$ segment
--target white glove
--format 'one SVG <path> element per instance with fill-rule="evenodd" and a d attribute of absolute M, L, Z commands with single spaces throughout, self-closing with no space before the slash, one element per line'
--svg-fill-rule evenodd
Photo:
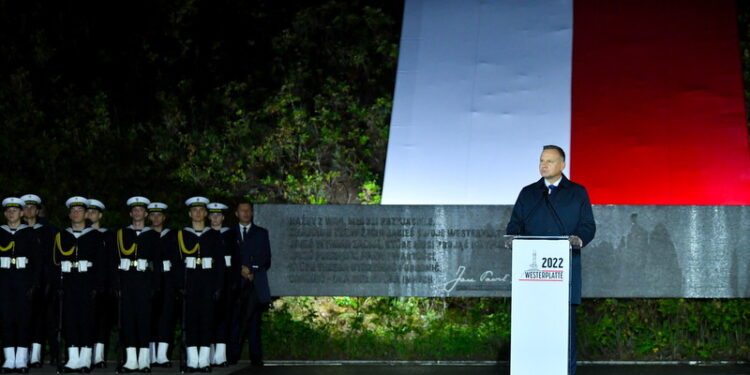
<path fill-rule="evenodd" d="M 185 260 L 186 268 L 191 269 L 195 269 L 196 267 L 196 258 L 194 257 L 186 257 Z"/>
<path fill-rule="evenodd" d="M 78 264 L 78 272 L 87 272 L 88 268 L 88 262 L 86 261 L 79 261 Z"/>
<path fill-rule="evenodd" d="M 128 271 L 130 268 L 130 260 L 128 259 L 123 258 L 121 259 L 120 260 L 120 264 L 119 269 L 123 271 Z"/>
<path fill-rule="evenodd" d="M 0 268 L 4 268 L 9 269 L 11 265 L 11 258 L 9 257 L 0 257 Z"/>
<path fill-rule="evenodd" d="M 19 269 L 25 269 L 27 264 L 28 264 L 28 258 L 26 257 L 19 257 L 17 258 L 16 259 L 16 268 Z"/>
<path fill-rule="evenodd" d="M 163 263 L 163 271 L 165 272 L 169 272 L 171 269 L 171 261 L 167 260 L 164 260 Z"/>
<path fill-rule="evenodd" d="M 136 270 L 139 271 L 146 271 L 148 265 L 148 261 L 145 259 L 137 259 L 137 263 Z"/>
<path fill-rule="evenodd" d="M 227 255 L 223 258 L 225 258 L 226 267 L 231 267 L 231 263 L 232 257 L 231 255 Z"/>
<path fill-rule="evenodd" d="M 212 267 L 212 261 L 213 259 L 209 257 L 205 257 L 203 258 L 202 259 L 202 268 L 205 269 L 211 269 Z"/>
<path fill-rule="evenodd" d="M 72 268 L 72 262 L 70 261 L 62 261 L 61 264 L 61 271 L 65 273 L 67 273 L 71 272 Z"/>

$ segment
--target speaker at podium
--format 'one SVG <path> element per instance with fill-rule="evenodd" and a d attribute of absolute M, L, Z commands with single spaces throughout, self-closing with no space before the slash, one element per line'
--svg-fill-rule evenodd
<path fill-rule="evenodd" d="M 571 246 L 567 236 L 513 236 L 512 248 L 511 350 L 510 365 L 511 375 L 545 374 L 550 375 L 564 375 L 568 374 L 570 279 Z"/>

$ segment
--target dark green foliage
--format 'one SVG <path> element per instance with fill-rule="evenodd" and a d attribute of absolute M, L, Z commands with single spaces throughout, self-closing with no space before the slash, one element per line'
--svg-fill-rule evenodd
<path fill-rule="evenodd" d="M 247 194 L 257 201 L 297 203 L 377 203 L 385 155 L 403 2 L 397 1 L 239 1 L 163 0 L 144 2 L 90 4 L 85 2 L 0 2 L 0 122 L 0 155 L 6 162 L 0 172 L 2 196 L 36 193 L 42 196 L 56 222 L 65 222 L 64 200 L 74 194 L 98 198 L 114 211 L 104 218 L 107 226 L 119 226 L 127 220 L 123 200 L 137 193 L 168 203 L 179 222 L 185 219 L 180 203 L 188 196 L 199 193 L 223 200 Z"/>
<path fill-rule="evenodd" d="M 510 326 L 510 300 L 505 298 L 435 298 L 337 297 L 331 298 L 287 297 L 275 302 L 273 311 L 266 315 L 264 337 L 268 354 L 275 359 L 377 359 L 400 360 L 507 360 L 509 356 Z M 584 301 L 577 313 L 579 360 L 723 360 L 738 361 L 750 359 L 750 301 L 742 299 L 713 300 L 657 299 L 594 299 Z"/>

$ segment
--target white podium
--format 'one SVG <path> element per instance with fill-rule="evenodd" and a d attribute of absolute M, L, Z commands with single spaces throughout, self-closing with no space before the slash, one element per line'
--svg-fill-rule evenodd
<path fill-rule="evenodd" d="M 571 248 L 567 237 L 515 236 L 512 248 L 511 356 L 510 361 L 511 375 L 543 374 L 548 375 L 566 375 L 568 370 L 569 295 Z"/>

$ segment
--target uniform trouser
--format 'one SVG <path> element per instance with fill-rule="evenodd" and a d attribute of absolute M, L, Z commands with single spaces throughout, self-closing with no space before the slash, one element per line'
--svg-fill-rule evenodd
<path fill-rule="evenodd" d="M 2 327 L 2 347 L 27 347 L 31 344 L 30 323 L 31 303 L 29 293 L 32 285 L 30 281 L 19 278 L 5 277 L 0 280 L 0 327 Z"/>
<path fill-rule="evenodd" d="M 214 316 L 214 337 L 212 342 L 217 343 L 224 343 L 226 344 L 229 338 L 229 333 L 231 317 L 231 308 L 230 304 L 231 298 L 230 291 L 226 282 L 225 281 L 225 286 L 222 290 L 222 293 L 215 305 Z"/>
<path fill-rule="evenodd" d="M 161 342 L 172 343 L 174 339 L 175 323 L 175 293 L 174 289 L 170 283 L 165 282 L 160 292 L 155 300 L 156 305 L 154 308 L 156 312 L 155 317 L 155 326 L 152 332 L 154 335 L 154 342 Z"/>
<path fill-rule="evenodd" d="M 235 295 L 230 304 L 230 318 L 229 341 L 227 344 L 227 355 L 230 361 L 238 361 L 240 357 L 242 348 L 240 343 L 241 325 L 240 323 L 242 318 L 243 312 L 242 294 L 240 290 L 237 290 Z"/>
<path fill-rule="evenodd" d="M 212 280 L 213 275 L 205 271 L 194 271 L 187 279 L 185 299 L 185 322 L 186 346 L 210 346 L 213 336 L 213 329 L 214 307 L 213 297 L 214 291 Z"/>
<path fill-rule="evenodd" d="M 121 303 L 122 347 L 126 347 L 148 348 L 150 343 L 151 306 L 152 276 L 150 272 L 141 272 L 133 270 L 121 272 Z"/>
<path fill-rule="evenodd" d="M 258 360 L 262 359 L 261 331 L 261 316 L 266 307 L 259 302 L 257 293 L 252 282 L 243 282 L 242 295 L 241 319 L 240 322 L 241 327 L 239 336 L 240 350 L 245 339 L 249 340 L 249 352 L 251 360 Z"/>
<path fill-rule="evenodd" d="M 568 374 L 575 374 L 576 370 L 577 353 L 576 342 L 576 309 L 578 305 L 572 304 L 571 303 L 569 313 L 569 351 Z"/>
<path fill-rule="evenodd" d="M 117 314 L 116 308 L 117 302 L 116 298 L 111 291 L 106 291 L 96 296 L 95 301 L 95 313 L 94 322 L 95 326 L 94 341 L 97 343 L 103 343 L 106 347 L 109 343 L 110 335 L 114 325 Z"/>
<path fill-rule="evenodd" d="M 49 291 L 49 298 L 47 302 L 47 307 L 44 318 L 44 322 L 40 325 L 47 327 L 47 340 L 49 344 L 49 349 L 50 363 L 56 362 L 58 360 L 59 350 L 58 346 L 59 342 L 58 337 L 58 333 L 61 328 L 60 323 L 60 295 L 61 291 L 59 286 L 56 282 L 55 284 L 50 284 Z"/>
<path fill-rule="evenodd" d="M 31 342 L 36 343 L 43 344 L 47 336 L 47 326 L 41 322 L 45 322 L 46 315 L 46 311 L 48 307 L 49 296 L 45 296 L 45 288 L 40 288 L 33 293 L 31 304 L 31 321 L 36 322 L 31 328 Z"/>
<path fill-rule="evenodd" d="M 93 346 L 94 328 L 92 324 L 94 313 L 94 301 L 92 295 L 92 280 L 82 274 L 72 272 L 63 276 L 63 309 L 62 313 L 63 321 L 63 332 L 65 340 L 67 346 L 84 347 L 89 347 Z"/>

